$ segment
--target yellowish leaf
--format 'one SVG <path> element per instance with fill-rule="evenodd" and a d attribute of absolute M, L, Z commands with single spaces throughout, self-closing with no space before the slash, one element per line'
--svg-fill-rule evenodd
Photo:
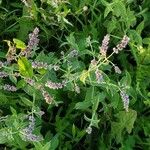
<path fill-rule="evenodd" d="M 85 85 L 85 81 L 86 79 L 89 75 L 89 71 L 87 70 L 83 70 L 80 76 L 80 81 L 84 83 Z"/>

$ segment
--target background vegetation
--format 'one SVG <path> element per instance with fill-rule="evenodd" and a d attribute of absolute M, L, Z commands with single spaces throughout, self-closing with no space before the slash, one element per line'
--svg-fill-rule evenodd
<path fill-rule="evenodd" d="M 77 150 L 145 150 L 150 149 L 150 123 L 149 119 L 150 113 L 150 13 L 150 0 L 10 0 L 0 0 L 0 101 L 0 149 L 10 150 Z"/>

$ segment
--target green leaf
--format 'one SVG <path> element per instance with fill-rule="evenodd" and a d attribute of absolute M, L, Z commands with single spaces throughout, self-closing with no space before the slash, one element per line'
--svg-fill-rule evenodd
<path fill-rule="evenodd" d="M 10 74 L 9 78 L 15 85 L 17 82 L 17 78 L 15 76 L 11 75 Z"/>
<path fill-rule="evenodd" d="M 27 106 L 28 106 L 32 107 L 33 105 L 33 103 L 29 100 L 27 98 L 23 97 L 20 96 L 21 101 Z"/>
<path fill-rule="evenodd" d="M 51 140 L 51 145 L 50 150 L 55 150 L 58 146 L 59 142 L 58 137 L 58 135 L 55 135 Z M 43 150 L 45 150 L 44 148 Z"/>
<path fill-rule="evenodd" d="M 39 142 L 35 142 L 33 143 L 34 145 L 36 150 L 43 150 L 43 145 Z"/>
<path fill-rule="evenodd" d="M 28 77 L 32 77 L 33 75 L 33 70 L 31 64 L 27 59 L 28 58 L 22 57 L 18 59 L 18 61 L 19 71 L 22 76 Z"/>
<path fill-rule="evenodd" d="M 18 80 L 17 87 L 17 89 L 22 88 L 27 84 L 22 78 L 19 82 Z"/>
<path fill-rule="evenodd" d="M 76 128 L 74 124 L 72 126 L 72 135 L 74 139 L 76 135 Z"/>
<path fill-rule="evenodd" d="M 144 44 L 146 44 L 150 45 L 150 38 L 144 38 L 143 41 Z"/>
<path fill-rule="evenodd" d="M 109 13 L 113 11 L 112 6 L 111 4 L 108 4 L 105 10 L 104 14 L 104 18 L 106 18 L 107 17 Z"/>
<path fill-rule="evenodd" d="M 13 115 L 17 115 L 17 114 L 16 110 L 12 107 L 10 105 L 10 109 Z"/>
<path fill-rule="evenodd" d="M 1 128 L 3 129 L 0 129 L 0 144 L 6 144 L 4 143 L 8 142 L 7 135 L 6 137 L 7 133 L 7 130 L 5 128 Z"/>
<path fill-rule="evenodd" d="M 16 48 L 24 50 L 25 48 L 26 50 L 26 46 L 24 42 L 18 39 L 15 39 L 14 37 L 13 41 L 16 45 Z"/>
<path fill-rule="evenodd" d="M 80 102 L 76 103 L 75 108 L 76 109 L 86 110 L 86 109 L 92 105 L 93 104 L 89 101 L 82 101 L 84 102 Z"/>
<path fill-rule="evenodd" d="M 48 142 L 42 147 L 42 150 L 50 150 L 51 146 L 51 142 L 52 141 Z"/>
<path fill-rule="evenodd" d="M 126 17 L 126 9 L 124 3 L 120 1 L 115 1 L 117 2 L 113 3 L 113 14 L 118 17 L 121 16 L 124 18 Z"/>
<path fill-rule="evenodd" d="M 132 85 L 131 84 L 131 77 L 129 73 L 129 72 L 126 71 L 126 75 L 120 80 L 121 85 L 128 86 Z"/>
<path fill-rule="evenodd" d="M 106 25 L 108 33 L 110 33 L 116 29 L 117 27 L 117 21 L 115 17 L 112 17 L 111 21 L 108 21 L 107 19 L 106 23 L 107 21 Z"/>
<path fill-rule="evenodd" d="M 143 21 L 137 26 L 136 31 L 139 35 L 141 35 L 142 31 L 144 28 L 144 21 Z"/>
<path fill-rule="evenodd" d="M 4 105 L 4 104 L 9 102 L 8 97 L 7 99 L 7 95 L 5 95 L 5 94 L 0 92 L 0 105 Z"/>
<path fill-rule="evenodd" d="M 77 43 L 76 45 L 76 40 L 74 36 L 74 33 L 72 33 L 66 38 L 69 45 L 73 47 L 71 48 L 77 49 L 75 50 L 79 50 Z"/>
<path fill-rule="evenodd" d="M 121 142 L 123 136 L 122 133 L 123 135 L 123 130 L 126 129 L 126 131 L 130 134 L 133 128 L 134 123 L 137 117 L 137 112 L 133 110 L 130 109 L 129 112 L 124 111 L 120 111 L 119 113 L 115 115 L 117 117 L 118 121 L 116 122 L 112 122 L 111 131 L 113 139 L 115 137 L 117 142 L 119 142 L 117 143 Z"/>

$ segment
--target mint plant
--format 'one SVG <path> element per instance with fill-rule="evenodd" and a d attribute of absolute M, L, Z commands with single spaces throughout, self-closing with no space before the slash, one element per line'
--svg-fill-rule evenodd
<path fill-rule="evenodd" d="M 14 149 L 47 150 L 102 149 L 138 149 L 147 150 L 149 147 L 149 88 L 149 40 L 149 3 L 147 0 L 141 1 L 107 0 L 95 1 L 88 0 L 76 1 L 49 1 L 45 0 L 33 1 L 24 0 L 18 1 L 1 0 L 0 5 L 0 28 L 1 30 L 0 57 L 0 139 L 1 149 Z"/>

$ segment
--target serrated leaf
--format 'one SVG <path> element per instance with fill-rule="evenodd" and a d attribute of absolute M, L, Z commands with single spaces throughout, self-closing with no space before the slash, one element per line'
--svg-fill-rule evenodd
<path fill-rule="evenodd" d="M 4 143 L 8 142 L 7 135 L 6 137 L 7 133 L 7 129 L 6 131 L 3 127 L 3 129 L 0 129 L 0 144 L 4 144 Z"/>
<path fill-rule="evenodd" d="M 116 1 L 118 2 L 113 3 L 113 14 L 118 17 L 120 16 L 125 17 L 126 15 L 126 9 L 124 3 L 120 1 Z"/>
<path fill-rule="evenodd" d="M 24 50 L 25 48 L 26 50 L 26 44 L 22 41 L 18 39 L 14 38 L 13 41 L 16 45 L 16 48 Z"/>
<path fill-rule="evenodd" d="M 28 77 L 32 77 L 33 75 L 33 70 L 31 64 L 27 59 L 26 57 L 22 57 L 18 59 L 18 61 L 19 71 L 22 76 Z"/>
<path fill-rule="evenodd" d="M 111 131 L 113 137 L 116 137 L 117 142 L 121 142 L 123 136 L 122 133 L 123 135 L 123 130 L 126 129 L 126 131 L 130 134 L 133 128 L 134 123 L 137 117 L 137 112 L 133 110 L 130 109 L 129 112 L 124 111 L 120 111 L 117 115 L 114 115 L 117 117 L 118 121 L 116 122 L 112 122 Z"/>

